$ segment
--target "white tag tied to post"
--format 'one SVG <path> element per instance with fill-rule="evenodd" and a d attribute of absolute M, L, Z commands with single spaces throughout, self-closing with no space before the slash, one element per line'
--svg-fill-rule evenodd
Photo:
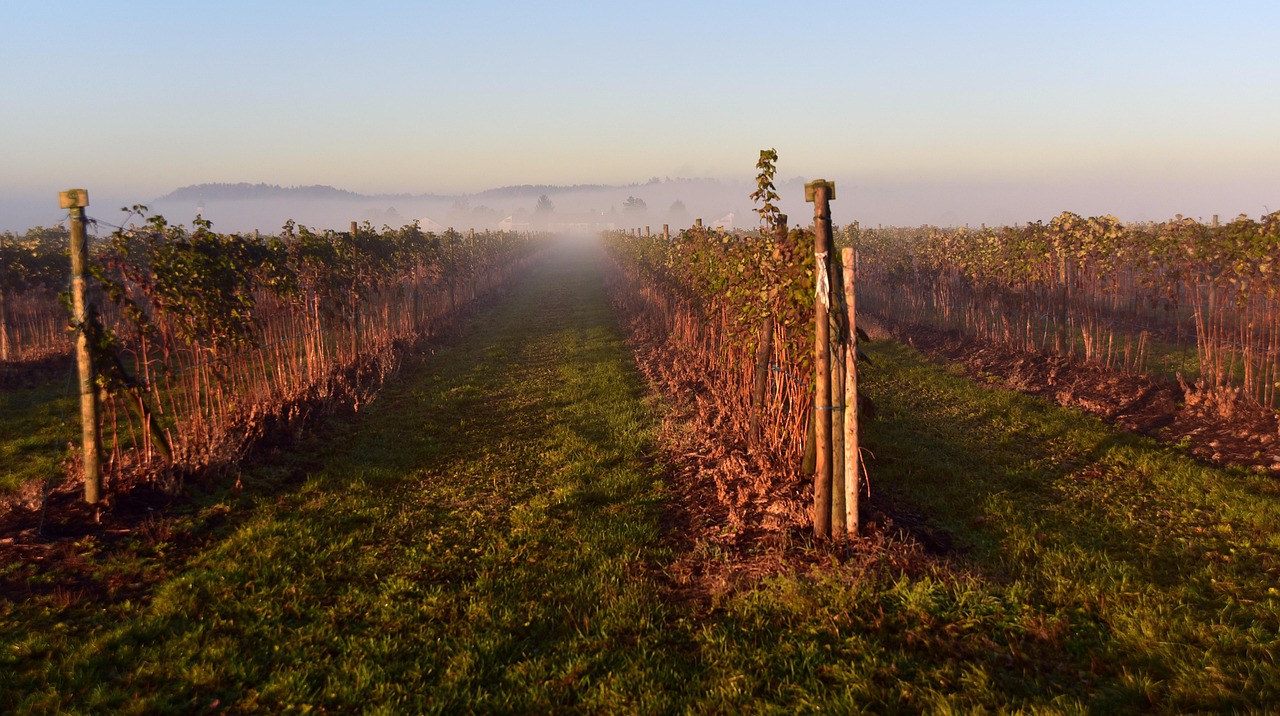
<path fill-rule="evenodd" d="M 816 278 L 815 287 L 817 300 L 827 309 L 830 310 L 830 287 L 826 257 L 827 257 L 827 252 L 815 252 Z"/>

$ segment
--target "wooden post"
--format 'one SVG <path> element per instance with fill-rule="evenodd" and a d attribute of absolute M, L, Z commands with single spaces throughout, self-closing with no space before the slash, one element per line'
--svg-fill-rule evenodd
<path fill-rule="evenodd" d="M 1067 255 L 1063 246 L 1059 261 L 1060 299 L 1057 332 L 1055 340 L 1055 352 L 1061 355 L 1069 355 L 1071 346 L 1070 340 L 1071 336 L 1068 328 L 1069 314 L 1070 286 Z"/>
<path fill-rule="evenodd" d="M 79 378 L 85 501 L 90 504 L 98 504 L 102 492 L 101 469 L 101 446 L 95 373 L 90 345 L 91 337 L 91 307 L 85 294 L 89 268 L 87 240 L 85 225 L 85 208 L 88 204 L 87 190 L 73 189 L 60 193 L 60 206 L 70 210 L 71 268 L 71 284 L 74 319 L 77 329 L 75 342 Z"/>
<path fill-rule="evenodd" d="M 669 225 L 664 223 L 663 226 L 663 238 L 665 242 L 670 239 Z"/>
<path fill-rule="evenodd" d="M 814 411 L 816 454 L 813 515 L 815 536 L 821 539 L 831 537 L 831 493 L 832 489 L 831 440 L 832 415 L 831 394 L 829 309 L 830 305 L 829 266 L 829 254 L 832 234 L 829 201 L 834 198 L 834 184 L 822 179 L 806 184 L 806 200 L 815 203 L 815 237 L 814 241 L 816 290 L 815 303 L 815 386 Z"/>
<path fill-rule="evenodd" d="M 357 234 L 358 228 L 358 223 L 355 221 L 350 221 L 350 233 L 353 237 Z"/>
<path fill-rule="evenodd" d="M 8 361 L 10 356 L 9 321 L 4 292 L 1 288 L 0 291 L 0 361 Z"/>
<path fill-rule="evenodd" d="M 838 296 L 839 288 L 832 285 L 832 305 L 829 311 L 835 330 L 831 343 L 830 385 L 831 393 L 831 482 L 831 535 L 834 540 L 843 541 L 847 539 L 844 435 L 843 426 L 847 403 L 845 394 L 846 356 L 842 325 L 845 318 L 842 297 Z M 836 279 L 837 262 L 831 261 L 832 272 L 831 281 Z M 834 258 L 834 245 L 830 253 Z"/>
<path fill-rule="evenodd" d="M 762 319 L 755 360 L 752 393 L 752 405 L 749 421 L 748 444 L 753 447 L 757 446 L 761 438 L 762 422 L 774 336 L 774 317 L 766 310 L 766 316 Z M 778 215 L 775 224 L 775 240 L 781 242 L 785 240 L 787 229 L 787 215 Z"/>
<path fill-rule="evenodd" d="M 456 248 L 457 238 L 452 227 L 448 227 L 445 236 L 448 243 L 449 294 L 451 311 L 455 311 L 457 306 L 456 291 Z"/>
<path fill-rule="evenodd" d="M 699 218 L 695 220 L 695 227 L 700 228 L 704 227 L 703 226 L 703 222 L 701 218 Z"/>
<path fill-rule="evenodd" d="M 861 479 L 858 429 L 857 348 L 855 275 L 856 254 L 851 246 L 842 249 L 843 269 L 843 282 L 849 331 L 845 379 L 844 446 L 846 528 L 849 536 L 857 537 L 860 532 L 860 489 Z"/>

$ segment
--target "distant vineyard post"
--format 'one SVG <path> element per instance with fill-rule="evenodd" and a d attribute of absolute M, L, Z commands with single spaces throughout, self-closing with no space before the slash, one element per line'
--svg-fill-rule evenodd
<path fill-rule="evenodd" d="M 456 310 L 457 306 L 456 285 L 455 269 L 457 260 L 456 255 L 457 235 L 454 231 L 453 227 L 449 227 L 443 237 L 447 244 L 448 256 L 448 262 L 450 309 L 452 311 Z"/>
<path fill-rule="evenodd" d="M 351 342 L 353 355 L 359 353 L 361 344 L 361 299 L 357 292 L 353 290 L 350 297 L 351 325 Z M 357 221 L 350 221 L 350 242 L 353 247 L 360 245 L 358 236 L 359 226 Z"/>
<path fill-rule="evenodd" d="M 71 286 L 75 328 L 82 428 L 84 490 L 85 502 L 95 504 L 100 500 L 102 487 L 101 474 L 100 429 L 98 419 L 97 388 L 91 349 L 91 308 L 86 295 L 86 282 L 89 272 L 88 248 L 85 226 L 85 208 L 88 204 L 87 190 L 73 189 L 59 194 L 61 208 L 70 210 L 71 262 Z"/>
<path fill-rule="evenodd" d="M 829 201 L 834 198 L 834 183 L 819 179 L 805 185 L 806 200 L 815 204 L 814 236 L 816 292 L 815 308 L 815 386 L 814 410 L 816 449 L 813 516 L 815 537 L 831 538 L 832 496 L 832 428 L 830 338 L 830 251 L 832 244 L 832 229 Z"/>

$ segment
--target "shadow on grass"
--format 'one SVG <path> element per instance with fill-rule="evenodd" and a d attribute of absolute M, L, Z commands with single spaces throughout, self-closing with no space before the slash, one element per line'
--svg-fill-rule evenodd
<path fill-rule="evenodd" d="M 1251 624 L 1278 622 L 1274 603 L 1267 599 L 1266 574 L 1280 567 L 1273 551 L 1263 545 L 1277 534 L 1258 513 L 1280 518 L 1272 486 L 1252 477 L 1204 467 L 1145 438 L 1115 432 L 1094 418 L 1016 393 L 986 390 L 932 365 L 906 347 L 885 343 L 871 349 L 879 360 L 864 376 L 864 386 L 878 406 L 878 418 L 868 423 L 865 442 L 876 457 L 870 467 L 883 509 L 916 532 L 943 534 L 953 564 L 1009 598 L 1016 598 L 1042 622 L 1069 624 L 1066 629 L 1047 631 L 1036 656 L 1004 685 L 1015 695 L 1036 688 L 1022 676 L 1083 696 L 1095 708 L 1222 708 L 1261 703 L 1247 633 Z M 1202 675 L 1217 672 L 1220 684 Z"/>
<path fill-rule="evenodd" d="M 429 369 L 398 380 L 323 453 L 323 465 L 294 490 L 257 498 L 238 527 L 159 589 L 148 613 L 111 631 L 76 658 L 79 666 L 65 691 L 129 665 L 131 686 L 141 688 L 155 709 L 181 709 L 213 703 L 302 704 L 347 709 L 396 696 L 415 710 L 580 708 L 613 711 L 642 691 L 678 693 L 680 660 L 647 660 L 667 612 L 643 568 L 658 543 L 654 476 L 646 464 L 648 415 L 594 272 L 569 265 L 531 281 L 516 298 L 476 322 L 470 339 L 435 356 Z M 107 690 L 94 705 L 105 708 L 129 703 L 127 694 Z"/>

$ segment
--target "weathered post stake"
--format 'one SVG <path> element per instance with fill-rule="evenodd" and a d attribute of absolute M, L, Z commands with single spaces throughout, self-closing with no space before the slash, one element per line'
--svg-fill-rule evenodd
<path fill-rule="evenodd" d="M 87 189 L 73 189 L 59 193 L 60 207 L 70 211 L 71 271 L 71 288 L 76 336 L 75 341 L 80 392 L 84 486 L 85 502 L 96 505 L 101 498 L 102 487 L 101 472 L 100 430 L 98 416 L 97 391 L 91 345 L 91 307 L 86 294 L 89 267 L 85 210 L 88 203 Z"/>
<path fill-rule="evenodd" d="M 815 537 L 822 539 L 831 537 L 832 475 L 832 425 L 829 310 L 830 304 L 830 251 L 832 243 L 832 232 L 829 202 L 835 198 L 834 183 L 819 179 L 805 185 L 805 199 L 815 205 L 814 227 L 815 231 L 815 383 L 814 413 L 816 452 L 813 516 Z"/>
<path fill-rule="evenodd" d="M 849 537 L 856 537 L 860 531 L 860 489 L 861 480 L 858 429 L 859 425 L 857 381 L 857 333 L 855 292 L 856 284 L 856 254 L 851 246 L 842 249 L 843 281 L 849 331 L 845 376 L 844 447 L 846 528 Z"/>

